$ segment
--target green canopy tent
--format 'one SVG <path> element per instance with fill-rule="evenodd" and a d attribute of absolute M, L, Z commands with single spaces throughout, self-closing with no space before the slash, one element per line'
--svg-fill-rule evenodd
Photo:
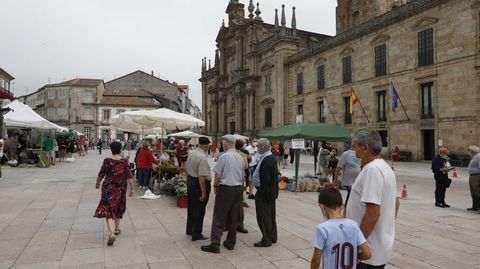
<path fill-rule="evenodd" d="M 70 137 L 76 136 L 76 132 L 72 130 L 68 131 L 64 131 L 66 130 L 62 131 L 57 131 L 56 134 L 57 136 L 61 136 Z"/>
<path fill-rule="evenodd" d="M 287 125 L 266 131 L 259 132 L 258 136 L 275 140 L 300 139 L 304 139 L 318 141 L 340 142 L 349 141 L 351 140 L 351 136 L 352 130 L 335 124 L 305 122 L 307 123 L 293 124 Z M 295 149 L 295 183 L 297 187 L 299 165 L 300 149 Z"/>

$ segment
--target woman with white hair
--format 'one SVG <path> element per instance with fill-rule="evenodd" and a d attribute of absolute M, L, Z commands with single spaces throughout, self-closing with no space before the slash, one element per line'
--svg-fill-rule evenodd
<path fill-rule="evenodd" d="M 469 211 L 478 211 L 480 208 L 480 149 L 477 145 L 473 145 L 468 148 L 468 152 L 471 158 L 468 168 L 469 178 L 469 183 L 470 191 L 472 199 L 472 207 L 466 209 Z"/>

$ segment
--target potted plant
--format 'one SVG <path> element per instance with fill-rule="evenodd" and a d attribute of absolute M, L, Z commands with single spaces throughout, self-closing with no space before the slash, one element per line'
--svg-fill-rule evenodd
<path fill-rule="evenodd" d="M 177 199 L 177 206 L 181 208 L 187 208 L 188 204 L 187 191 L 187 187 L 182 185 L 176 189 Z"/>

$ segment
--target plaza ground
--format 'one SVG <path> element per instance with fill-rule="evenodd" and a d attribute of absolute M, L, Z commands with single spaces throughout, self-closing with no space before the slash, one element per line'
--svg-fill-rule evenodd
<path fill-rule="evenodd" d="M 316 193 L 294 193 L 282 191 L 277 202 L 278 243 L 269 248 L 256 248 L 252 245 L 261 238 L 255 217 L 254 200 L 247 200 L 251 207 L 245 209 L 245 225 L 249 234 L 238 234 L 238 242 L 233 252 L 221 247 L 221 255 L 202 252 L 199 247 L 207 242 L 193 242 L 185 234 L 186 209 L 177 208 L 175 197 L 165 196 L 158 200 L 128 199 L 127 210 L 121 225 L 122 232 L 113 247 L 106 247 L 107 233 L 104 221 L 92 218 L 101 194 L 95 187 L 95 179 L 102 161 L 107 154 L 100 156 L 91 151 L 85 158 L 77 157 L 75 163 L 62 163 L 46 169 L 6 168 L 0 181 L 0 269 L 9 268 L 21 269 L 65 268 L 206 268 L 308 268 L 312 250 L 310 244 L 315 225 L 324 220 L 316 203 Z M 396 227 L 396 235 L 393 252 L 387 268 L 480 268 L 480 214 L 465 211 L 471 204 L 466 168 L 458 169 L 459 177 L 447 191 L 446 200 L 452 207 L 447 209 L 434 207 L 434 182 L 429 163 L 397 163 L 396 168 L 398 194 L 405 183 L 408 188 L 408 200 L 402 200 Z M 212 192 L 204 223 L 204 234 L 209 237 L 210 233 L 214 196 Z M 313 157 L 302 155 L 300 173 L 313 172 Z M 292 176 L 295 169 L 291 166 L 282 171 L 284 175 Z M 138 190 L 137 197 L 144 191 Z"/>

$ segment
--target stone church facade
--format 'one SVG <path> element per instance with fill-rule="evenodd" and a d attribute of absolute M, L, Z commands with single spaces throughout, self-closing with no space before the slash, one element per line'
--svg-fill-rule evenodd
<path fill-rule="evenodd" d="M 480 144 L 480 0 L 381 0 L 377 1 L 359 0 L 338 0 L 336 13 L 337 21 L 337 35 L 329 36 L 296 30 L 295 9 L 292 10 L 291 25 L 287 28 L 283 6 L 280 23 L 277 16 L 274 25 L 265 23 L 261 20 L 259 8 L 250 4 L 247 9 L 248 17 L 244 17 L 244 4 L 231 0 L 226 11 L 229 16 L 228 27 L 222 25 L 218 34 L 216 55 L 213 68 L 203 58 L 202 65 L 203 116 L 206 123 L 206 132 L 215 137 L 234 132 L 252 136 L 258 131 L 293 123 L 297 120 L 334 123 L 353 129 L 363 126 L 372 126 L 382 135 L 385 155 L 397 145 L 404 151 L 411 151 L 414 160 L 430 160 L 439 146 L 447 146 L 453 153 L 464 154 L 469 144 Z M 360 102 L 354 105 L 353 116 L 350 112 L 350 88 L 354 91 Z M 392 102 L 393 86 L 400 97 L 395 113 Z"/>

